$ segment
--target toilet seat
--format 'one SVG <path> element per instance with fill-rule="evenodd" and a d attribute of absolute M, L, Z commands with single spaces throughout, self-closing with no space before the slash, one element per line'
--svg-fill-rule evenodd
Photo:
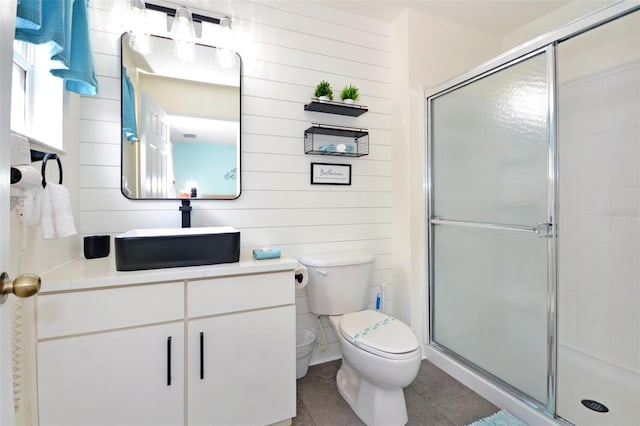
<path fill-rule="evenodd" d="M 359 348 L 375 355 L 390 359 L 405 359 L 414 357 L 416 352 L 419 348 L 419 342 L 412 329 L 401 321 L 389 315 L 374 310 L 367 310 L 345 314 L 340 318 L 339 331 L 346 341 Z"/>

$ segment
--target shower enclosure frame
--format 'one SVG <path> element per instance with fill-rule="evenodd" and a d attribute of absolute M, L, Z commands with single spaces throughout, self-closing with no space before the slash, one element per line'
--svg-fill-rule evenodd
<path fill-rule="evenodd" d="M 555 60 L 555 50 L 552 44 L 534 50 L 480 74 L 428 97 L 427 112 L 427 127 L 431 129 L 432 110 L 430 101 L 441 96 L 541 54 L 545 54 L 545 70 L 547 77 L 548 103 L 547 107 L 548 139 L 546 163 L 548 172 L 547 181 L 547 208 L 545 222 L 532 226 L 512 225 L 454 221 L 438 219 L 431 214 L 433 207 L 432 174 L 428 174 L 427 180 L 428 192 L 429 231 L 432 225 L 452 225 L 475 228 L 534 233 L 541 237 L 547 238 L 547 305 L 553 308 L 547 311 L 547 344 L 549 348 L 554 347 L 556 336 L 555 309 L 555 290 L 557 279 L 555 234 L 557 213 L 554 201 L 556 192 L 557 172 L 555 164 L 557 155 L 556 144 L 557 137 L 554 113 L 556 109 Z M 547 411 L 555 407 L 548 404 L 544 406 L 518 389 L 451 350 L 434 341 L 433 318 L 435 299 L 433 295 L 435 282 L 432 264 L 434 257 L 434 248 L 433 233 L 429 232 L 429 240 L 428 251 L 430 260 L 429 265 L 430 300 L 429 343 L 457 361 L 478 371 L 536 409 Z M 547 363 L 550 367 L 547 373 L 547 402 L 555 401 L 555 356 L 547 353 Z M 431 161 L 433 151 L 431 132 L 428 132 L 427 144 L 428 170 L 433 170 Z"/>
<path fill-rule="evenodd" d="M 557 151 L 558 129 L 557 119 L 558 113 L 557 96 L 558 86 L 557 47 L 559 43 L 640 10 L 640 3 L 622 0 L 569 23 L 555 31 L 543 35 L 503 54 L 425 93 L 426 145 L 425 173 L 424 180 L 426 195 L 426 210 L 427 218 L 426 235 L 428 259 L 427 269 L 428 310 L 427 314 L 428 334 L 426 341 L 431 348 L 478 373 L 485 379 L 532 408 L 550 418 L 560 419 L 556 417 L 557 359 L 557 331 L 558 243 L 557 235 L 559 207 L 558 198 L 558 155 Z M 547 237 L 547 375 L 546 379 L 547 391 L 547 404 L 542 404 L 518 389 L 443 346 L 433 341 L 434 331 L 434 243 L 432 227 L 438 224 L 447 224 L 447 221 L 433 217 L 433 176 L 432 103 L 434 99 L 541 53 L 546 54 L 546 69 L 548 89 L 547 214 L 547 229 L 516 226 L 480 224 L 471 222 L 464 224 L 457 222 L 457 226 L 465 226 L 542 233 Z"/>

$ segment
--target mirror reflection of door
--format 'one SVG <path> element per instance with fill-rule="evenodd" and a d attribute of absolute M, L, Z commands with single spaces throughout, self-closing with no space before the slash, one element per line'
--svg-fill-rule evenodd
<path fill-rule="evenodd" d="M 141 128 L 139 148 L 140 152 L 139 176 L 141 180 L 138 186 L 142 188 L 141 197 L 146 198 L 176 198 L 176 193 L 173 172 L 171 143 L 169 139 L 170 131 L 169 119 L 167 114 L 161 106 L 150 96 L 142 91 L 141 102 Z"/>

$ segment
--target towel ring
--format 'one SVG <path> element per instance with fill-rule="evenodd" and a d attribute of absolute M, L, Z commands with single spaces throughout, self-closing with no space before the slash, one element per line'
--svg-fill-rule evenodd
<path fill-rule="evenodd" d="M 42 179 L 42 187 L 45 188 L 46 186 L 46 164 L 49 159 L 54 159 L 57 161 L 59 172 L 59 184 L 62 184 L 63 180 L 63 172 L 62 165 L 60 159 L 57 154 L 53 153 L 47 153 L 43 155 L 41 171 Z"/>

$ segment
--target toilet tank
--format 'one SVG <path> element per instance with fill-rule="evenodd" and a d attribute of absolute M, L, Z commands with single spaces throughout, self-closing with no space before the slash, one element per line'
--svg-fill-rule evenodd
<path fill-rule="evenodd" d="M 367 308 L 369 295 L 369 286 L 373 267 L 374 255 L 363 251 L 337 251 L 333 252 L 309 254 L 301 257 L 299 261 L 309 269 L 309 280 L 306 288 L 309 308 L 312 313 L 318 315 L 340 315 L 351 312 L 360 311 Z"/>

